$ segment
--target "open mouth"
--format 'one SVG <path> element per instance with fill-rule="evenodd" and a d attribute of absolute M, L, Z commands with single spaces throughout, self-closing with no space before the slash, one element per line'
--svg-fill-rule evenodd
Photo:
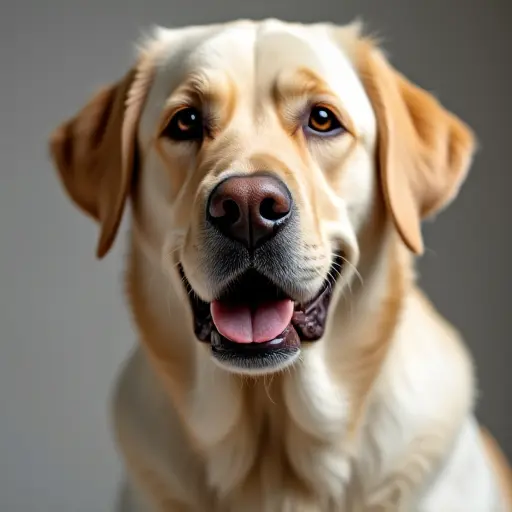
<path fill-rule="evenodd" d="M 304 303 L 295 301 L 278 286 L 257 271 L 250 269 L 227 287 L 221 295 L 210 303 L 201 300 L 194 292 L 180 266 L 180 273 L 189 296 L 194 318 L 194 332 L 199 341 L 211 343 L 212 356 L 225 366 L 240 372 L 262 372 L 285 367 L 292 363 L 299 354 L 301 342 L 313 342 L 319 340 L 324 333 L 335 281 L 327 278 L 318 294 L 312 299 Z M 338 276 L 344 259 L 339 254 L 333 262 L 330 276 Z"/>

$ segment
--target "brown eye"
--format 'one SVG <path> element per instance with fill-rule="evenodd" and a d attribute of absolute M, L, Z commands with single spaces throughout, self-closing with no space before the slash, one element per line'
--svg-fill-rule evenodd
<path fill-rule="evenodd" d="M 164 131 L 163 135 L 176 141 L 193 141 L 202 140 L 204 133 L 204 127 L 202 115 L 200 111 L 192 107 L 188 107 L 180 110 L 173 116 Z"/>
<path fill-rule="evenodd" d="M 343 130 L 342 126 L 335 114 L 329 109 L 323 106 L 314 106 L 310 113 L 307 126 L 309 130 L 318 134 L 333 135 Z"/>

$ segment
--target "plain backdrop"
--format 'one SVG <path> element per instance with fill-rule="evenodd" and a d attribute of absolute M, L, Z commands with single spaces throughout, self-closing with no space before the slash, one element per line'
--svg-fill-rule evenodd
<path fill-rule="evenodd" d="M 110 433 L 108 403 L 112 381 L 135 339 L 122 296 L 122 268 L 125 250 L 124 233 L 106 261 L 95 261 L 96 227 L 71 206 L 61 189 L 47 155 L 47 135 L 61 120 L 75 112 L 99 86 L 122 76 L 132 62 L 134 41 L 153 23 L 172 26 L 247 17 L 276 17 L 304 22 L 324 20 L 345 23 L 360 15 L 383 39 L 395 65 L 409 77 L 431 91 L 476 129 L 481 147 L 469 178 L 457 201 L 435 222 L 424 226 L 428 250 L 420 265 L 421 282 L 440 309 L 464 333 L 477 365 L 480 388 L 478 414 L 512 457 L 511 368 L 512 362 L 511 252 L 512 174 L 510 155 L 512 148 L 511 0 L 284 0 L 186 0 L 18 0 L 10 5 L 4 1 L 0 18 L 0 165 L 0 511 L 5 512 L 102 512 L 111 510 L 115 488 L 120 476 L 120 466 Z"/>

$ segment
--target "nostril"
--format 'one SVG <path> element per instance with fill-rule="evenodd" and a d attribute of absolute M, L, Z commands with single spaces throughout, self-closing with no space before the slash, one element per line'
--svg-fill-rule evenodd
<path fill-rule="evenodd" d="M 277 201 L 273 198 L 270 197 L 263 200 L 260 205 L 260 214 L 264 219 L 272 221 L 277 221 L 287 216 L 289 212 L 289 205 L 281 201 Z"/>
<path fill-rule="evenodd" d="M 235 223 L 241 217 L 241 210 L 235 199 L 221 194 L 218 194 L 213 196 L 208 207 L 208 212 L 211 219 L 215 219 L 218 221 L 229 224 Z"/>
<path fill-rule="evenodd" d="M 223 207 L 224 215 L 222 216 L 226 222 L 233 224 L 239 219 L 241 214 L 240 209 L 238 205 L 234 200 L 230 199 L 226 199 L 223 203 Z"/>
<path fill-rule="evenodd" d="M 264 219 L 268 220 L 275 221 L 280 219 L 282 215 L 281 213 L 275 211 L 276 201 L 272 198 L 266 198 L 261 202 L 260 207 L 260 214 Z"/>

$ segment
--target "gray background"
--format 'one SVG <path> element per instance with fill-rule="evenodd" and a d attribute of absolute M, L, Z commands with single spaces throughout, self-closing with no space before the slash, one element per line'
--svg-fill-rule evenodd
<path fill-rule="evenodd" d="M 134 338 L 121 293 L 124 239 L 104 262 L 95 262 L 96 229 L 92 222 L 79 214 L 63 195 L 47 157 L 46 137 L 58 122 L 78 109 L 97 86 L 121 76 L 132 62 L 132 44 L 150 24 L 179 25 L 245 17 L 278 17 L 303 21 L 329 20 L 344 23 L 359 15 L 383 36 L 395 64 L 408 76 L 436 94 L 476 129 L 482 145 L 468 182 L 456 203 L 425 230 L 429 251 L 420 264 L 422 283 L 445 315 L 462 330 L 476 359 L 481 390 L 478 413 L 512 457 L 511 377 L 508 369 L 512 363 L 512 309 L 510 305 L 512 173 L 510 167 L 512 102 L 511 98 L 512 2 L 508 0 L 350 0 L 284 0 L 219 0 L 120 0 L 116 1 L 18 0 L 9 7 L 4 0 L 0 18 L 1 92 L 0 273 L 0 511 L 5 512 L 107 512 L 119 477 L 119 462 L 111 441 L 107 405 L 112 381 Z"/>

